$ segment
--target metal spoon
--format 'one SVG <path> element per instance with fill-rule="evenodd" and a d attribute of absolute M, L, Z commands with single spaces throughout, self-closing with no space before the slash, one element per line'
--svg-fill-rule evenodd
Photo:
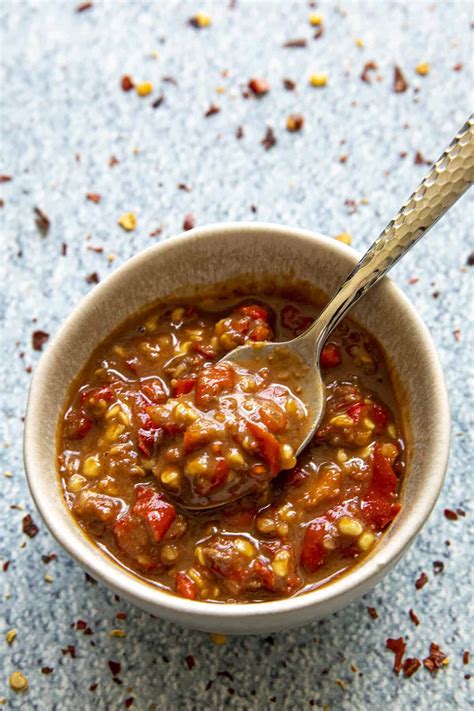
<path fill-rule="evenodd" d="M 298 455 L 313 437 L 324 413 L 325 391 L 320 369 L 320 357 L 322 349 L 329 335 L 347 313 L 411 248 L 452 206 L 474 182 L 474 113 L 459 132 L 408 200 L 361 259 L 311 327 L 298 337 L 284 343 L 269 342 L 257 348 L 253 345 L 242 346 L 230 352 L 223 360 L 253 368 L 262 367 L 271 355 L 282 349 L 291 354 L 296 364 L 305 363 L 307 372 L 299 382 L 302 387 L 299 397 L 307 407 L 308 413 L 301 442 L 297 450 Z"/>
<path fill-rule="evenodd" d="M 252 369 L 262 368 L 279 351 L 283 351 L 289 367 L 294 363 L 293 369 L 303 373 L 298 382 L 302 389 L 297 395 L 306 406 L 308 415 L 301 431 L 301 441 L 296 451 L 298 455 L 313 437 L 324 413 L 325 401 L 325 389 L 320 370 L 320 354 L 328 336 L 357 301 L 393 267 L 408 251 L 451 207 L 474 182 L 474 115 L 472 115 L 418 187 L 362 258 L 310 328 L 300 336 L 284 343 L 274 342 L 242 346 L 230 352 L 223 360 Z M 221 502 L 198 507 L 202 510 L 220 507 L 232 501 Z M 231 501 L 242 498 L 246 493 L 235 497 Z"/>

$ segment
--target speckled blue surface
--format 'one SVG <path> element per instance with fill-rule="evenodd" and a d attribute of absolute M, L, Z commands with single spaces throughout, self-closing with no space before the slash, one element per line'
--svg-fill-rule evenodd
<path fill-rule="evenodd" d="M 473 701 L 461 655 L 470 644 L 469 531 L 471 520 L 468 483 L 470 454 L 468 378 L 472 376 L 472 267 L 464 266 L 472 249 L 472 196 L 466 196 L 393 273 L 429 327 L 440 354 L 449 387 L 453 426 L 453 444 L 446 484 L 436 510 L 407 556 L 372 593 L 331 618 L 294 632 L 232 639 L 218 647 L 207 636 L 163 623 L 118 600 L 103 587 L 86 582 L 83 571 L 57 547 L 34 510 L 25 481 L 21 455 L 22 423 L 30 374 L 40 354 L 32 350 L 31 332 L 38 328 L 52 333 L 90 287 L 84 278 L 95 271 L 102 278 L 136 252 L 181 230 L 184 215 L 192 211 L 198 223 L 254 218 L 302 226 L 333 235 L 344 230 L 354 234 L 354 246 L 363 251 L 425 173 L 425 167 L 413 164 L 416 150 L 433 160 L 467 117 L 472 101 L 472 5 L 467 2 L 320 2 L 326 33 L 314 41 L 306 2 L 238 2 L 233 10 L 227 3 L 96 1 L 92 9 L 77 14 L 74 2 L 4 1 L 0 9 L 2 33 L 2 137 L 0 173 L 14 178 L 0 185 L 4 242 L 2 269 L 4 331 L 1 508 L 0 560 L 11 564 L 0 576 L 4 595 L 0 609 L 0 702 L 13 709 L 121 709 L 128 698 L 132 709 L 250 709 L 325 708 L 355 711 L 370 709 L 467 709 Z M 450 665 L 432 676 L 423 668 L 409 680 L 392 674 L 393 655 L 384 649 L 386 637 L 406 636 L 409 656 L 425 657 L 433 640 L 449 654 Z M 118 84 L 123 73 L 155 83 L 152 98 L 122 93 Z M 254 75 L 268 78 L 271 92 L 260 100 L 241 98 L 241 87 Z M 29 679 L 29 692 L 17 696 L 9 689 L 8 676 L 20 669 Z M 393 64 L 401 65 L 411 88 L 404 94 L 392 93 Z M 212 15 L 212 27 L 198 32 L 186 20 L 200 8 Z M 41 236 L 34 223 L 33 206 L 46 211 L 52 224 L 47 236 Z M 139 227 L 127 234 L 116 225 L 119 215 L 135 210 Z M 302 112 L 305 128 L 297 135 L 284 130 L 288 113 Z M 29 511 L 41 529 L 33 540 L 22 534 L 22 517 Z M 279 143 L 267 153 L 259 143 L 268 125 L 273 126 Z M 308 75 L 328 71 L 328 87 L 318 90 L 308 86 Z M 372 59 L 379 65 L 371 85 L 360 80 L 363 64 Z M 463 507 L 468 515 L 452 523 L 443 516 L 443 508 Z M 305 49 L 283 49 L 282 42 L 297 37 L 309 38 Z M 429 61 L 432 71 L 424 78 L 414 73 L 419 61 Z M 413 584 L 421 571 L 427 571 L 429 582 L 418 592 Z M 284 76 L 297 81 L 297 92 L 286 91 L 280 82 Z M 94 635 L 71 628 L 78 619 L 86 620 Z M 114 682 L 107 660 L 120 662 L 121 670 Z M 222 109 L 209 119 L 202 116 L 212 101 Z M 110 638 L 109 631 L 119 626 L 127 631 L 127 638 Z M 8 646 L 3 634 L 16 627 L 17 638 Z M 415 628 L 407 615 L 412 607 L 422 622 Z M 88 191 L 103 195 L 99 205 L 86 200 Z M 433 560 L 444 561 L 444 572 L 434 576 Z M 162 93 L 165 98 L 160 108 L 151 109 L 150 102 Z M 46 565 L 40 557 L 53 551 L 58 558 Z M 380 618 L 371 621 L 366 606 L 376 607 Z M 189 671 L 185 656 L 192 655 L 196 665 Z M 190 185 L 191 193 L 176 189 L 179 182 Z M 243 126 L 244 138 L 236 140 L 236 126 Z M 73 644 L 76 657 L 61 652 Z M 162 224 L 161 237 L 148 235 Z M 363 38 L 366 47 L 357 48 L 355 38 Z M 117 612 L 126 612 L 127 620 L 116 620 Z M 112 154 L 120 163 L 109 167 Z M 177 84 L 162 81 L 173 76 Z"/>

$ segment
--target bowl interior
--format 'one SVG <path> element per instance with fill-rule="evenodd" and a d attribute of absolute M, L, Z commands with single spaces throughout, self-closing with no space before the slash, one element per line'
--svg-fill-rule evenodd
<path fill-rule="evenodd" d="M 402 406 L 409 416 L 409 429 L 413 445 L 409 450 L 409 466 L 402 493 L 402 511 L 369 560 L 329 585 L 302 596 L 284 600 L 246 605 L 221 605 L 183 600 L 160 591 L 121 568 L 90 543 L 67 510 L 58 482 L 55 457 L 57 423 L 70 385 L 98 343 L 129 316 L 151 302 L 173 295 L 191 295 L 220 282 L 253 279 L 257 293 L 272 275 L 281 280 L 309 281 L 328 295 L 333 293 L 353 267 L 357 257 L 354 251 L 330 239 L 301 230 L 255 223 L 206 227 L 157 245 L 136 256 L 93 290 L 71 314 L 45 352 L 36 371 L 31 385 L 25 432 L 25 460 L 29 484 L 37 506 L 53 534 L 83 566 L 113 589 L 148 610 L 201 629 L 236 632 L 261 631 L 300 623 L 308 618 L 327 614 L 370 587 L 386 568 L 396 560 L 414 537 L 434 505 L 443 479 L 449 443 L 449 418 L 442 373 L 428 332 L 403 294 L 386 278 L 353 309 L 353 317 L 377 338 L 384 349 L 402 395 Z M 285 624 L 275 618 L 290 613 Z"/>

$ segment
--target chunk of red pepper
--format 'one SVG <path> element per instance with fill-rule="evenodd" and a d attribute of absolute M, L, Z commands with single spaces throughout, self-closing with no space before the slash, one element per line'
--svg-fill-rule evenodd
<path fill-rule="evenodd" d="M 133 513 L 143 518 L 147 523 L 151 532 L 152 537 L 155 542 L 160 542 L 164 537 L 176 517 L 176 512 L 174 506 L 164 499 L 163 495 L 146 486 L 138 485 L 136 488 L 137 497 L 136 502 L 132 509 Z"/>
<path fill-rule="evenodd" d="M 398 481 L 390 462 L 384 455 L 381 449 L 381 445 L 378 441 L 375 445 L 372 460 L 372 477 L 368 490 L 362 498 L 362 513 L 365 520 L 369 523 L 374 526 L 376 530 L 381 530 L 389 524 L 400 510 L 400 506 L 395 497 Z"/>
<path fill-rule="evenodd" d="M 326 562 L 327 555 L 327 551 L 323 544 L 323 540 L 327 529 L 327 519 L 323 517 L 319 517 L 311 522 L 306 529 L 301 550 L 300 559 L 302 565 L 310 573 L 314 572 Z"/>
<path fill-rule="evenodd" d="M 193 388 L 196 382 L 196 378 L 181 378 L 176 380 L 176 382 L 173 388 L 173 396 L 177 397 L 184 394 L 188 394 Z"/>
<path fill-rule="evenodd" d="M 195 402 L 198 407 L 208 407 L 223 391 L 232 389 L 235 384 L 236 376 L 235 371 L 231 365 L 223 362 L 202 369 L 198 375 L 195 388 Z"/>
<path fill-rule="evenodd" d="M 258 445 L 260 454 L 267 463 L 273 476 L 277 474 L 279 470 L 280 456 L 280 445 L 278 441 L 272 433 L 256 424 L 248 420 L 247 424 L 249 429 L 256 440 Z"/>
<path fill-rule="evenodd" d="M 197 587 L 195 583 L 185 572 L 181 571 L 176 574 L 175 581 L 175 587 L 177 592 L 184 597 L 188 599 L 192 600 L 196 599 L 197 595 Z"/>
<path fill-rule="evenodd" d="M 332 368 L 336 367 L 340 365 L 342 361 L 342 356 L 339 348 L 336 344 L 332 343 L 327 343 L 324 347 L 322 351 L 320 361 L 321 367 L 326 368 Z"/>

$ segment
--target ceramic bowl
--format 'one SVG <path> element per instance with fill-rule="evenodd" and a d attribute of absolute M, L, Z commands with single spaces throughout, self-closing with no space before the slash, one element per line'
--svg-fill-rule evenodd
<path fill-rule="evenodd" d="M 46 349 L 35 372 L 29 394 L 24 443 L 25 464 L 31 493 L 43 518 L 54 537 L 93 577 L 132 603 L 157 616 L 199 630 L 234 634 L 263 633 L 305 624 L 334 612 L 370 590 L 402 557 L 431 512 L 442 486 L 449 449 L 449 411 L 442 371 L 429 332 L 404 294 L 386 277 L 353 309 L 353 316 L 381 342 L 403 395 L 403 403 L 408 416 L 408 467 L 401 494 L 402 510 L 373 552 L 363 563 L 324 587 L 303 595 L 275 601 L 246 604 L 219 604 L 187 600 L 162 591 L 119 566 L 87 538 L 71 516 L 63 498 L 56 469 L 56 433 L 59 417 L 70 385 L 98 343 L 127 317 L 150 303 L 171 294 L 189 294 L 191 287 L 204 290 L 221 281 L 289 275 L 297 281 L 306 280 L 331 295 L 357 262 L 357 252 L 332 239 L 308 231 L 270 224 L 237 223 L 206 226 L 157 244 L 131 259 L 95 288 L 74 310 Z"/>

